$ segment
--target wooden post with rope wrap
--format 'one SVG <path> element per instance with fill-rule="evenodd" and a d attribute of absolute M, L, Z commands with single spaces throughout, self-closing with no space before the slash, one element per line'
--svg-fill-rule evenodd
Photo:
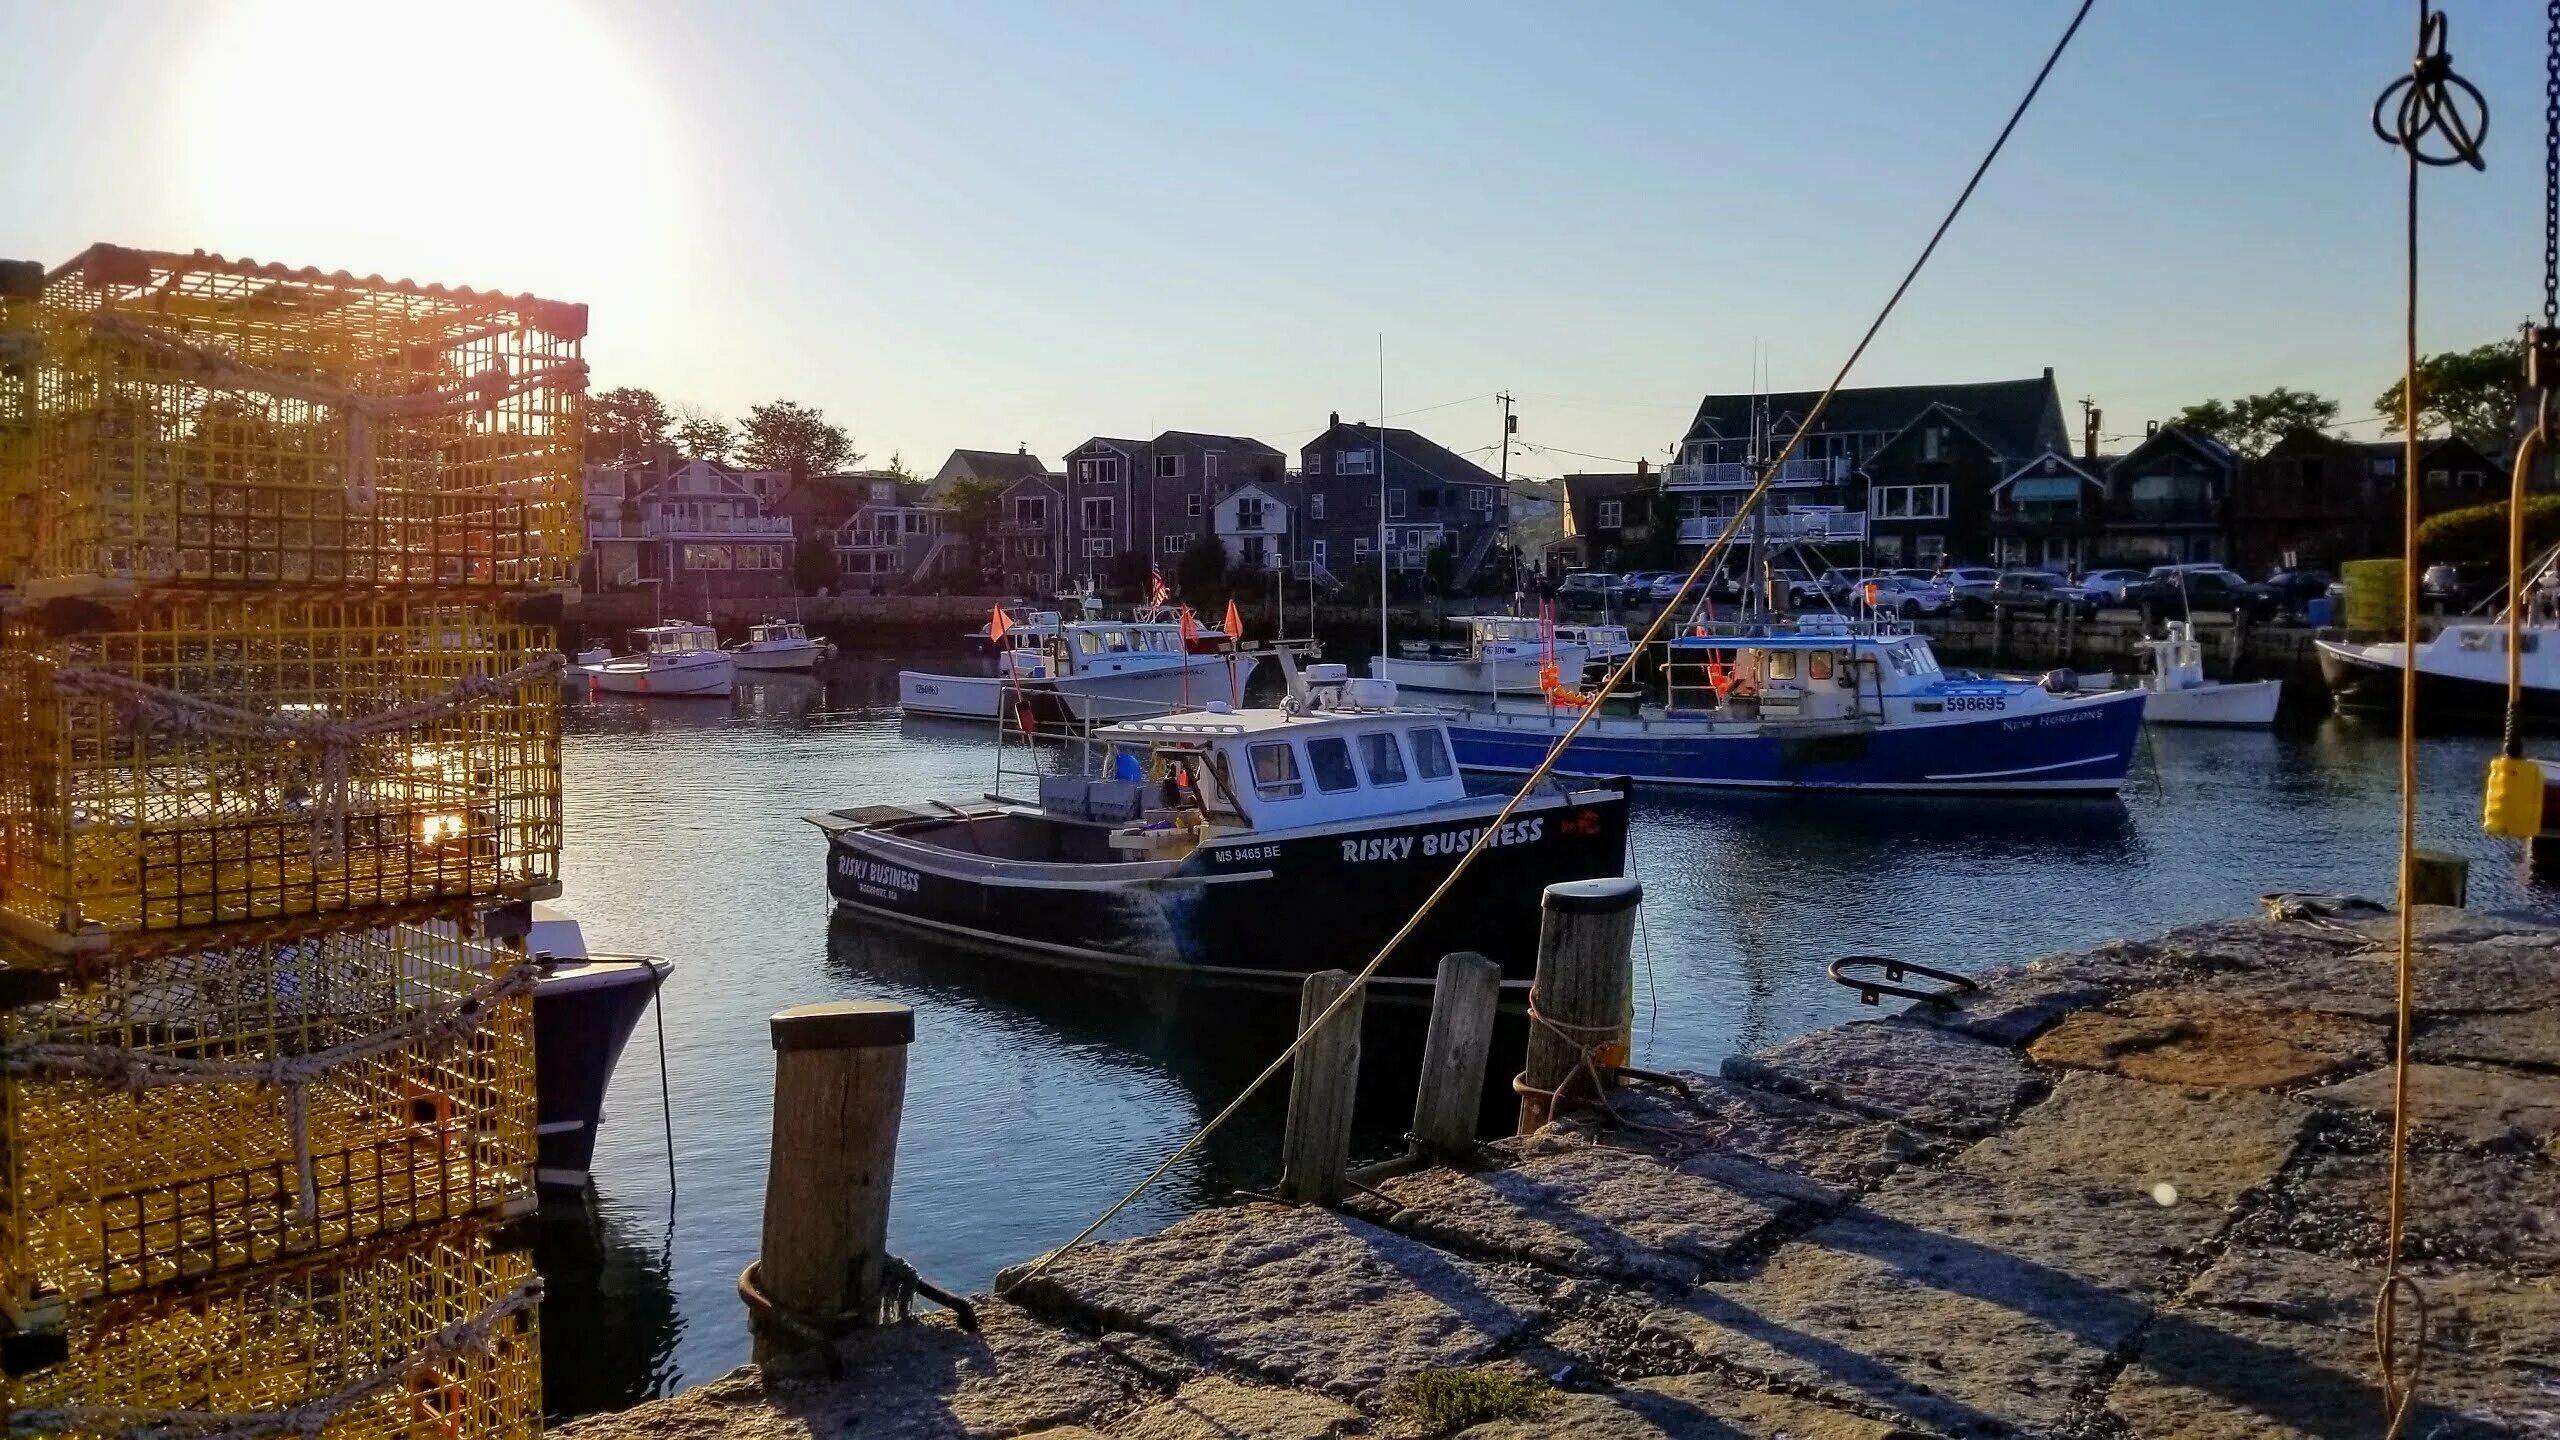
<path fill-rule="evenodd" d="M 1628 1059 L 1633 991 L 1633 946 L 1642 886 L 1633 879 L 1614 878 L 1550 884 L 1542 896 L 1543 921 L 1529 1005 L 1530 1026 L 1523 1069 L 1512 1084 L 1520 1099 L 1518 1134 L 1530 1134 L 1576 1103 L 1602 1104 L 1604 1091 Z"/>
<path fill-rule="evenodd" d="M 1349 971 L 1333 969 L 1310 974 L 1302 984 L 1298 1033 L 1309 1037 L 1294 1061 L 1283 1144 L 1283 1171 L 1278 1194 L 1294 1204 L 1337 1205 L 1344 1194 L 1358 1069 L 1365 990 L 1354 993 L 1336 1009 L 1336 1002 L 1354 987 Z"/>
<path fill-rule="evenodd" d="M 837 1332 L 878 1323 L 883 1291 L 891 1184 L 914 1020 L 910 1007 L 887 1001 L 842 1001 L 799 1006 L 773 1015 L 770 1025 L 776 1060 L 772 1133 L 759 1260 L 740 1278 L 740 1292 L 749 1305 L 756 1363 L 824 1346 Z"/>
<path fill-rule="evenodd" d="M 1479 953 L 1459 952 L 1443 956 L 1438 968 L 1411 1133 L 1412 1143 L 1424 1157 L 1444 1163 L 1464 1160 L 1473 1156 L 1500 990 L 1500 965 Z"/>

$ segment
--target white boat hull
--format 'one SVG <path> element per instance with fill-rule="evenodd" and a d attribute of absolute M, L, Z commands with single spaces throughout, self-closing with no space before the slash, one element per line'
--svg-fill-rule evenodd
<path fill-rule="evenodd" d="M 1401 690 L 1425 691 L 1488 696 L 1498 691 L 1519 697 L 1540 693 L 1540 673 L 1547 660 L 1543 654 L 1531 654 L 1493 659 L 1439 660 L 1373 656 L 1369 669 L 1371 676 L 1392 681 Z M 1588 653 L 1582 646 L 1559 645 L 1553 654 L 1560 676 L 1569 684 L 1581 679 Z"/>
<path fill-rule="evenodd" d="M 2146 708 L 2146 720 L 2156 724 L 2207 725 L 2265 727 L 2273 724 L 2281 696 L 2281 682 L 2275 679 L 2240 683 L 2209 683 L 2194 688 L 2153 690 Z"/>
<path fill-rule="evenodd" d="M 1184 665 L 1129 672 L 1080 675 L 1063 680 L 1024 682 L 1023 688 L 1051 696 L 1079 723 L 1102 723 L 1166 713 L 1186 706 L 1197 708 L 1212 700 L 1234 702 L 1251 676 L 1252 657 L 1197 654 Z M 900 707 L 908 713 L 956 718 L 993 720 L 1004 711 L 1013 682 L 999 677 L 900 672 Z"/>
<path fill-rule="evenodd" d="M 741 649 L 729 651 L 736 668 L 744 670 L 768 671 L 813 669 L 822 657 L 825 647 L 813 642 L 805 645 L 761 650 Z"/>
<path fill-rule="evenodd" d="M 727 697 L 733 693 L 735 666 L 727 654 L 713 654 L 688 664 L 652 666 L 640 663 L 610 662 L 600 666 L 584 667 L 584 672 L 596 689 L 612 693 L 662 697 Z"/>

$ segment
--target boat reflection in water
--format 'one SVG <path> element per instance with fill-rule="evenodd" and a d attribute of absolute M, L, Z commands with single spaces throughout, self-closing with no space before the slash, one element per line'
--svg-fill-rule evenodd
<path fill-rule="evenodd" d="M 675 1349 L 686 1328 L 671 1285 L 671 1231 L 664 1215 L 648 1217 L 607 1201 L 582 1205 L 545 1207 L 538 1218 L 534 1244 L 535 1264 L 547 1283 L 543 1303 L 543 1396 L 547 1423 L 558 1423 L 579 1415 L 622 1408 L 671 1393 L 678 1383 Z"/>

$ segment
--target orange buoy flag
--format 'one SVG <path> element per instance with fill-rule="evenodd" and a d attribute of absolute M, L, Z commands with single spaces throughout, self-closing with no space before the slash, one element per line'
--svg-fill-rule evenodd
<path fill-rule="evenodd" d="M 992 643 L 1000 645 L 1012 626 L 1001 605 L 993 608 L 989 628 L 989 636 Z"/>
<path fill-rule="evenodd" d="M 1232 595 L 1227 603 L 1223 619 L 1223 628 L 1230 639 L 1241 643 L 1241 619 L 1235 602 Z"/>
<path fill-rule="evenodd" d="M 1196 619 L 1190 607 L 1186 605 L 1180 609 L 1179 620 L 1180 635 L 1186 645 L 1198 638 L 1199 631 Z"/>

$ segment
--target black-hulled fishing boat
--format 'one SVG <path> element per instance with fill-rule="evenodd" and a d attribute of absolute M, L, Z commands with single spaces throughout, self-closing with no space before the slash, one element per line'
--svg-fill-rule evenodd
<path fill-rule="evenodd" d="M 538 1186 L 548 1194 L 581 1193 L 587 1184 L 606 1091 L 629 1038 L 673 966 L 657 957 L 590 954 L 578 922 L 537 904 L 523 945 L 541 965 L 534 993 Z"/>
<path fill-rule="evenodd" d="M 828 837 L 828 887 L 838 906 L 1049 960 L 1289 984 L 1316 970 L 1362 966 L 1413 913 L 1487 826 L 1498 826 L 1478 860 L 1379 973 L 1388 989 L 1426 986 L 1442 954 L 1472 949 L 1498 960 L 1512 983 L 1529 979 L 1545 885 L 1622 873 L 1627 821 L 1626 787 L 1614 783 L 1544 784 L 1501 821 L 1505 796 L 1467 793 L 1440 713 L 1396 705 L 1392 683 L 1346 679 L 1340 666 L 1313 666 L 1278 709 L 1212 709 L 1101 727 L 1091 738 L 1107 757 L 1102 775 L 1041 775 L 1038 797 L 926 808 L 874 806 L 808 816 Z"/>

